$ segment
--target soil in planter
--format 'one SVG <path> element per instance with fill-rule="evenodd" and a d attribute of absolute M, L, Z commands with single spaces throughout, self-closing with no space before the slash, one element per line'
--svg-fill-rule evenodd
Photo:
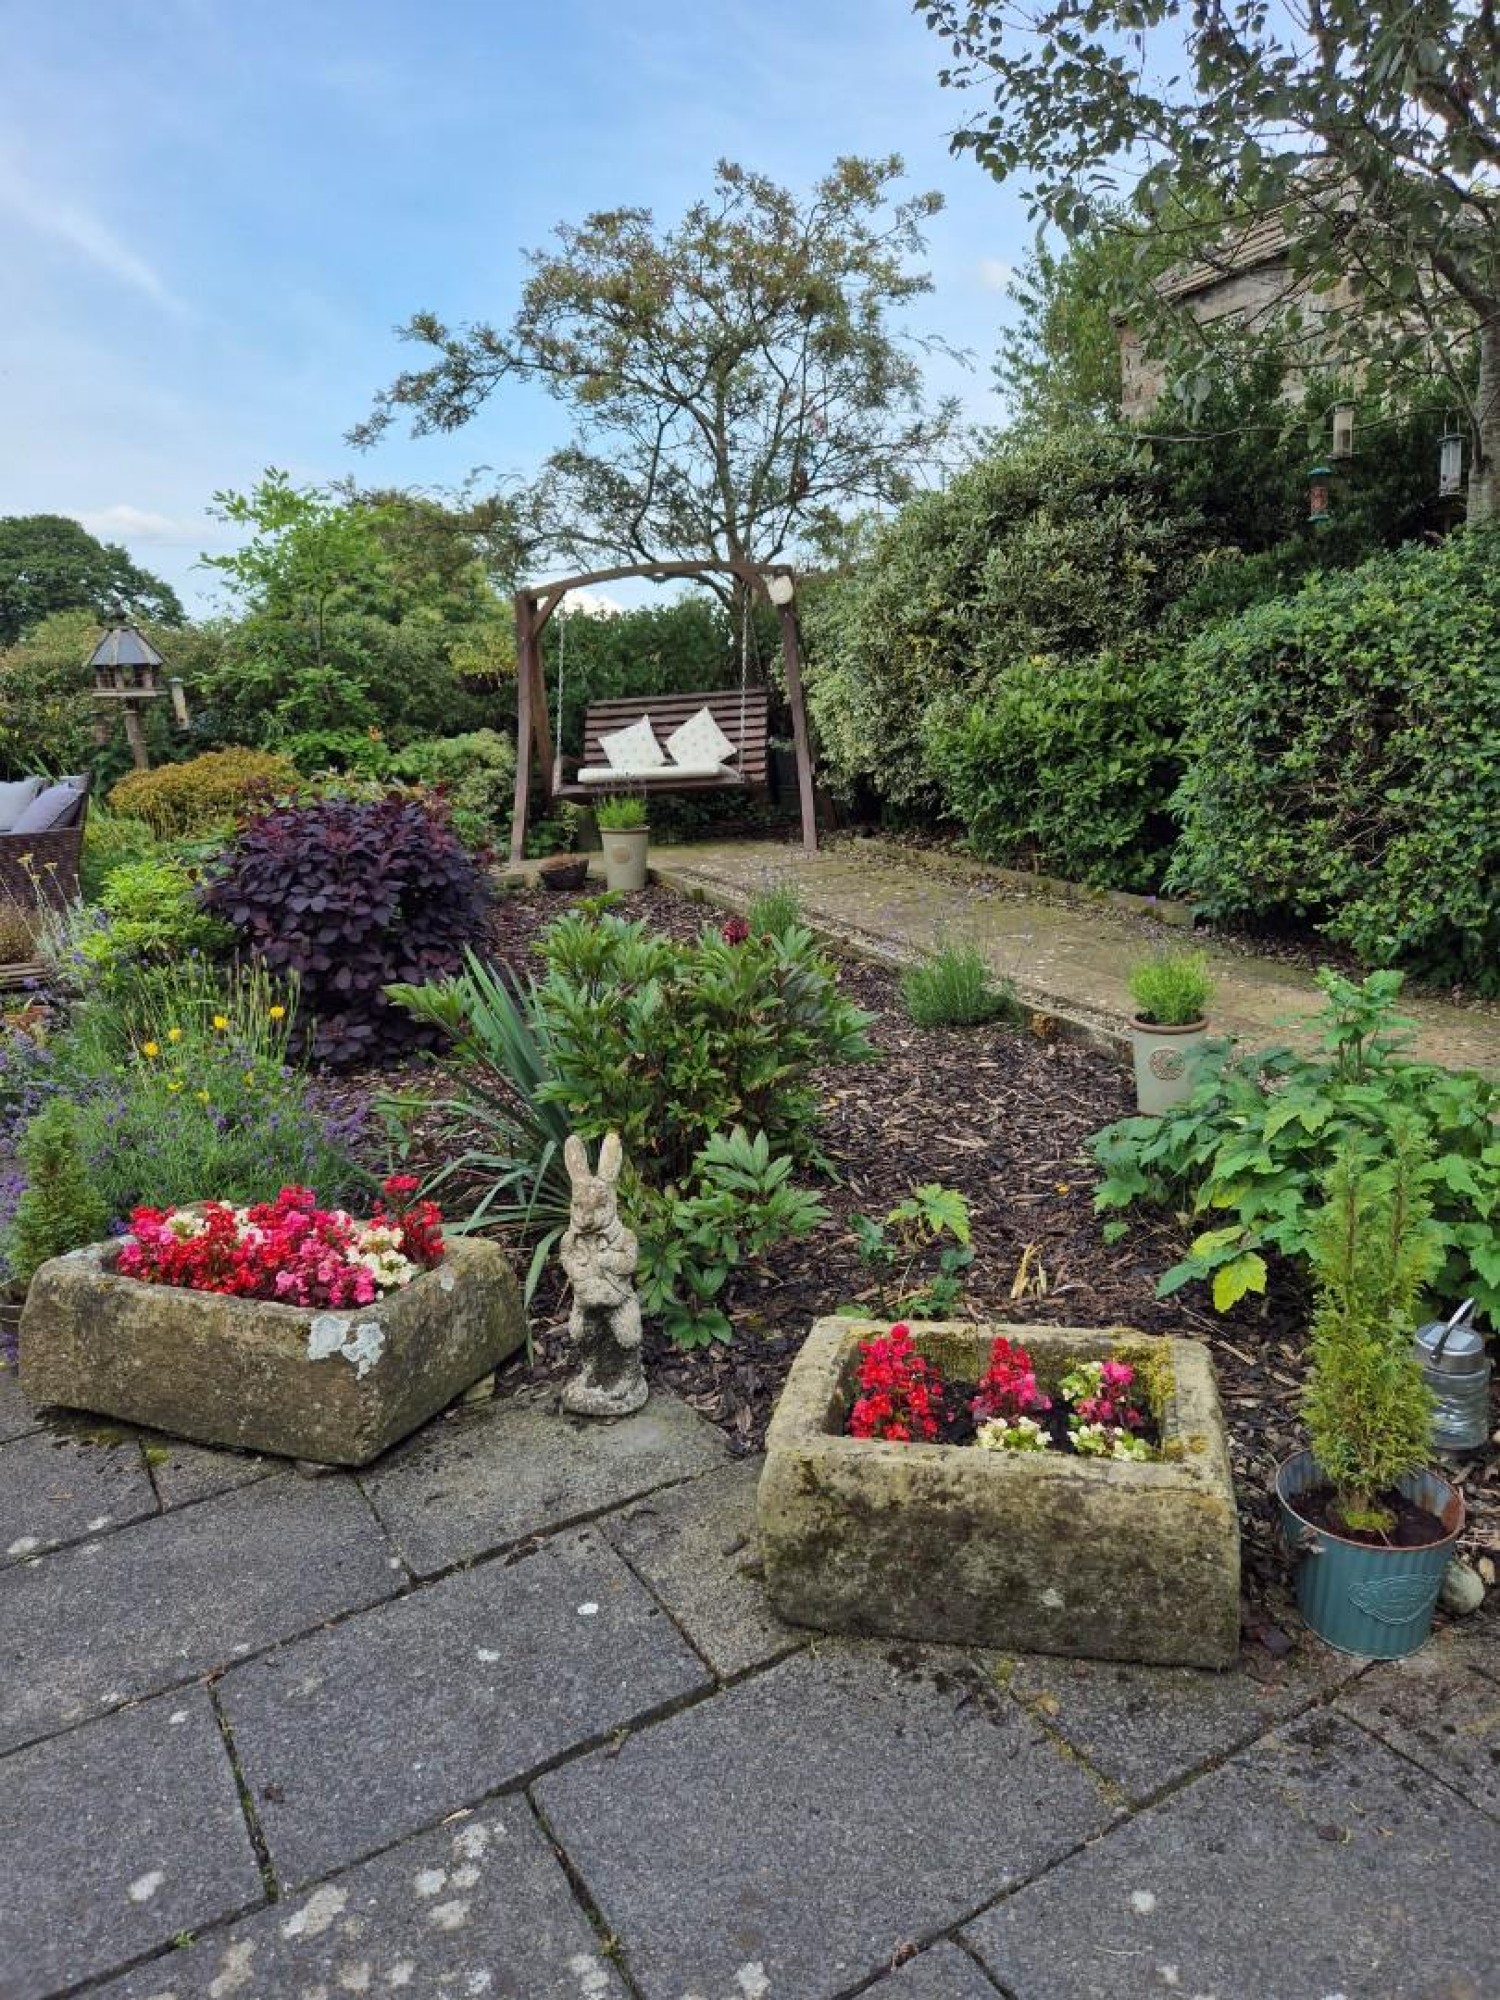
<path fill-rule="evenodd" d="M 1438 1516 L 1395 1490 L 1388 1490 L 1378 1497 L 1380 1504 L 1395 1513 L 1395 1526 L 1387 1532 L 1350 1529 L 1338 1513 L 1332 1487 L 1323 1486 L 1309 1489 L 1294 1496 L 1295 1511 L 1317 1527 L 1344 1540 L 1374 1547 L 1415 1548 L 1429 1547 L 1446 1540 L 1449 1531 Z"/>

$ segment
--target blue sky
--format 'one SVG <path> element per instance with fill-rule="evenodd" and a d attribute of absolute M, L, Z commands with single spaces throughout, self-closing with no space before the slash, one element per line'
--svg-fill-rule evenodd
<path fill-rule="evenodd" d="M 938 187 L 949 204 L 928 235 L 934 290 L 912 322 L 976 353 L 972 373 L 937 367 L 933 387 L 958 390 L 978 421 L 999 416 L 988 375 L 1008 271 L 1031 235 L 1019 196 L 946 151 L 958 101 L 935 81 L 942 46 L 898 0 L 284 0 L 0 0 L 0 513 L 65 512 L 128 548 L 202 608 L 214 593 L 195 556 L 225 543 L 206 511 L 214 488 L 247 486 L 271 463 L 308 482 L 342 475 L 409 485 L 457 484 L 475 465 L 522 476 L 567 433 L 565 412 L 539 392 L 510 388 L 463 431 L 439 440 L 393 435 L 369 454 L 352 453 L 342 436 L 404 360 L 392 328 L 420 306 L 453 320 L 507 317 L 523 276 L 522 250 L 542 244 L 553 224 L 601 207 L 644 204 L 669 221 L 705 188 L 721 155 L 804 189 L 841 153 L 902 153 L 913 187 Z"/>

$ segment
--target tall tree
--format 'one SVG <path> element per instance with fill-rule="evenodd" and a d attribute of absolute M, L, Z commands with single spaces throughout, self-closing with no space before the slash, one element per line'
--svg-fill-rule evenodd
<path fill-rule="evenodd" d="M 174 626 L 183 623 L 183 608 L 170 585 L 135 564 L 123 546 L 99 541 L 72 518 L 48 514 L 0 518 L 0 648 L 12 646 L 26 631 L 54 612 L 79 609 L 105 619 L 117 608 L 132 616 Z"/>
<path fill-rule="evenodd" d="M 1317 298 L 1321 335 L 1354 363 L 1367 354 L 1444 369 L 1471 428 L 1470 520 L 1492 518 L 1500 504 L 1500 72 L 1493 0 L 1294 0 L 1274 9 L 1260 0 L 1059 0 L 1037 6 L 995 0 L 913 0 L 917 10 L 947 41 L 954 57 L 942 80 L 990 92 L 993 108 L 970 119 L 954 140 L 1000 178 L 1027 177 L 1036 209 L 1072 236 L 1089 229 L 1102 206 L 1126 201 L 1148 225 L 1188 186 L 1211 201 L 1226 223 L 1229 256 L 1237 233 L 1273 215 L 1284 223 L 1294 276 Z"/>
<path fill-rule="evenodd" d="M 766 561 L 804 550 L 858 503 L 901 500 L 953 430 L 955 405 L 925 406 L 920 343 L 899 324 L 901 309 L 931 287 L 920 267 L 921 225 L 942 206 L 936 193 L 893 200 L 901 160 L 841 158 L 804 203 L 765 177 L 721 161 L 711 194 L 665 230 L 641 207 L 602 212 L 556 229 L 558 248 L 533 253 L 519 305 L 507 328 L 481 323 L 452 330 L 429 311 L 414 315 L 403 336 L 433 351 L 428 365 L 399 375 L 351 437 L 368 445 L 402 412 L 417 433 L 460 428 L 504 381 L 539 381 L 570 411 L 574 438 L 548 459 L 538 497 L 551 547 L 572 559 L 625 563 L 726 558 Z"/>

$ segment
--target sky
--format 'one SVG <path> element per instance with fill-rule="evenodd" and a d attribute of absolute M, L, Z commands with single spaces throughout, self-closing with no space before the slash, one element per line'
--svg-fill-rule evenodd
<path fill-rule="evenodd" d="M 365 454 L 343 442 L 380 387 L 414 356 L 394 331 L 418 307 L 454 322 L 509 319 L 531 249 L 557 224 L 605 207 L 645 205 L 667 224 L 709 187 L 715 160 L 726 156 L 803 192 L 842 154 L 902 154 L 912 190 L 938 188 L 948 205 L 927 231 L 934 292 L 914 308 L 910 324 L 973 353 L 973 368 L 934 364 L 933 392 L 958 392 L 975 422 L 1001 416 L 989 376 L 1009 273 L 1031 241 L 1022 198 L 947 149 L 960 100 L 937 84 L 944 49 L 902 0 L 143 0 L 0 0 L 0 514 L 67 513 L 175 585 L 192 611 L 212 608 L 218 583 L 196 560 L 233 539 L 208 513 L 215 489 L 245 490 L 271 464 L 310 484 L 352 473 L 366 484 L 456 486 L 475 468 L 522 478 L 568 435 L 566 412 L 537 388 L 509 385 L 453 435 L 412 440 L 402 428 Z"/>

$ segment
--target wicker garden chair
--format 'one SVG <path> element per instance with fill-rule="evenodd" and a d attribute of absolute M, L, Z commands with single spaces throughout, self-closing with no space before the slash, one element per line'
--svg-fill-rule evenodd
<path fill-rule="evenodd" d="M 78 807 L 69 825 L 31 833 L 0 833 L 0 900 L 25 903 L 43 902 L 60 909 L 79 896 L 79 872 L 88 807 L 88 785 L 80 787 Z"/>

